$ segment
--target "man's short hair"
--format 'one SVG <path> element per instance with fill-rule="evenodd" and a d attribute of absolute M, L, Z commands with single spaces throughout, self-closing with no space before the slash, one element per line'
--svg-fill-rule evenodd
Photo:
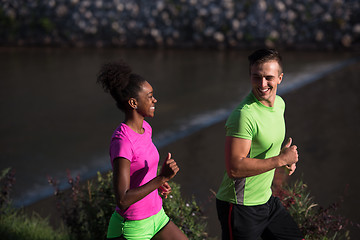
<path fill-rule="evenodd" d="M 248 56 L 249 64 L 249 70 L 251 70 L 251 66 L 256 65 L 258 65 L 264 63 L 268 61 L 277 61 L 279 65 L 279 74 L 282 73 L 282 58 L 277 50 L 273 49 L 260 49 L 258 50 L 257 50 L 250 55 Z"/>

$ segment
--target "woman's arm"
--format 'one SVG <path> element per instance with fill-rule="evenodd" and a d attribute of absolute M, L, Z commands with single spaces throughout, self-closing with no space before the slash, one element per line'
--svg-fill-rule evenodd
<path fill-rule="evenodd" d="M 130 161 L 125 158 L 118 158 L 114 159 L 113 164 L 113 182 L 115 193 L 116 203 L 119 208 L 123 210 L 127 208 L 131 205 L 142 199 L 153 191 L 157 189 L 168 181 L 175 176 L 179 169 L 175 161 L 171 158 L 171 154 L 169 153 L 167 158 L 163 165 L 162 169 L 159 175 L 147 183 L 141 186 L 136 188 L 130 189 Z"/>

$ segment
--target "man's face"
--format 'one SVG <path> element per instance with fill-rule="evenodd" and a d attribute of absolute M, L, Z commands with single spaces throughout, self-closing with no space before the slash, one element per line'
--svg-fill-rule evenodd
<path fill-rule="evenodd" d="M 266 106 L 273 107 L 275 99 L 277 90 L 277 85 L 281 83 L 283 75 L 283 73 L 280 73 L 280 67 L 277 61 L 268 61 L 259 65 L 255 65 L 251 66 L 250 71 L 250 75 L 252 87 L 252 91 L 255 96 L 260 102 Z"/>

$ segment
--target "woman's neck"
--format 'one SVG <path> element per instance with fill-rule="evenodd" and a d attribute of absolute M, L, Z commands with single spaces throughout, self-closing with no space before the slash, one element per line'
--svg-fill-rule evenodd
<path fill-rule="evenodd" d="M 143 117 L 127 116 L 125 119 L 125 124 L 130 127 L 133 131 L 140 134 L 144 133 L 143 124 L 144 119 Z"/>

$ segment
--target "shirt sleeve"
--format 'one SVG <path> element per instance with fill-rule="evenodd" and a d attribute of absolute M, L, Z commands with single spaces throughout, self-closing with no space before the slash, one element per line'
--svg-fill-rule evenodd
<path fill-rule="evenodd" d="M 130 141 L 125 137 L 115 137 L 117 138 L 113 138 L 110 145 L 110 153 L 111 163 L 113 163 L 113 161 L 115 158 L 122 157 L 128 159 L 131 163 L 134 155 L 132 145 Z"/>
<path fill-rule="evenodd" d="M 225 126 L 226 132 L 226 136 L 230 136 L 235 137 L 251 140 L 253 139 L 255 129 L 253 126 L 251 119 L 251 115 L 244 111 L 237 110 L 232 113 L 228 119 Z"/>

